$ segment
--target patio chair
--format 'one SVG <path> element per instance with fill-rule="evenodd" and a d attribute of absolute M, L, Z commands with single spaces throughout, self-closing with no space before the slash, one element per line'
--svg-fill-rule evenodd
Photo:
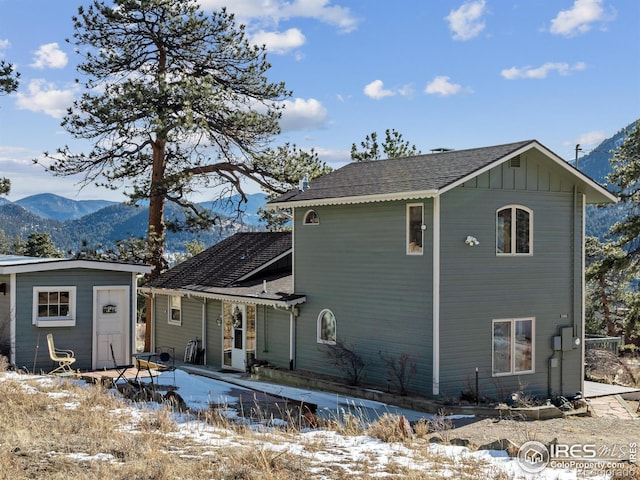
<path fill-rule="evenodd" d="M 113 382 L 114 386 L 122 379 L 127 380 L 125 375 L 128 369 L 135 367 L 133 364 L 118 364 L 114 353 L 113 346 L 110 342 L 110 347 L 111 355 L 114 365 L 114 369 L 115 369 L 117 374 L 118 374 L 117 378 Z"/>
<path fill-rule="evenodd" d="M 71 350 L 66 350 L 56 349 L 54 343 L 53 334 L 47 334 L 47 339 L 49 351 L 49 355 L 52 361 L 58 363 L 58 367 L 50 371 L 49 374 L 53 374 L 58 372 L 63 373 L 72 373 L 71 365 L 76 362 L 75 353 Z"/>

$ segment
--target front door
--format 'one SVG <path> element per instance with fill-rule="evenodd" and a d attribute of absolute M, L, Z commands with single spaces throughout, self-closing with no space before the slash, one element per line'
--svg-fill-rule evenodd
<path fill-rule="evenodd" d="M 107 287 L 94 287 L 94 330 L 93 369 L 111 368 L 115 366 L 111 354 L 111 348 L 113 348 L 116 363 L 120 365 L 131 363 L 127 360 L 129 353 L 128 340 L 129 336 L 127 327 L 130 313 L 129 300 L 129 286 L 111 286 Z"/>
<path fill-rule="evenodd" d="M 224 306 L 224 326 L 223 330 L 224 340 L 224 357 L 223 362 L 225 366 L 235 370 L 245 371 L 249 362 L 255 357 L 255 326 L 256 308 L 252 305 L 236 304 L 226 303 Z"/>

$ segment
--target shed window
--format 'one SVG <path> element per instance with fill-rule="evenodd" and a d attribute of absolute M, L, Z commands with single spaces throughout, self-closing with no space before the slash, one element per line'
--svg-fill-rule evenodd
<path fill-rule="evenodd" d="M 336 344 L 337 330 L 336 319 L 332 311 L 328 309 L 324 309 L 319 314 L 317 322 L 317 342 L 327 344 Z"/>
<path fill-rule="evenodd" d="M 169 296 L 168 323 L 174 325 L 181 325 L 181 297 L 176 295 L 177 296 Z"/>
<path fill-rule="evenodd" d="M 75 326 L 76 322 L 76 317 L 75 313 L 76 307 L 76 287 L 66 286 L 68 287 L 33 287 L 33 318 L 32 323 L 40 327 L 52 327 Z"/>
<path fill-rule="evenodd" d="M 496 216 L 496 251 L 497 255 L 532 255 L 533 211 L 527 208 L 522 206 L 507 206 L 498 210 Z"/>
<path fill-rule="evenodd" d="M 492 372 L 494 376 L 528 373 L 534 372 L 534 318 L 524 318 L 522 319 L 506 319 L 494 320 L 492 326 Z"/>
<path fill-rule="evenodd" d="M 307 225 L 315 225 L 319 224 L 319 217 L 316 211 L 314 210 L 309 210 L 305 215 L 304 220 L 304 224 Z"/>
<path fill-rule="evenodd" d="M 407 254 L 416 255 L 423 255 L 424 231 L 424 209 L 423 204 L 407 204 Z"/>

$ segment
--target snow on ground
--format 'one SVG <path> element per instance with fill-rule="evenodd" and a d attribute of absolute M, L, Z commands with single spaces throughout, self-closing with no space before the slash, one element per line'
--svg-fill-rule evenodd
<path fill-rule="evenodd" d="M 423 447 L 383 441 L 364 435 L 344 435 L 331 430 L 310 429 L 297 433 L 286 433 L 260 426 L 249 440 L 244 436 L 238 439 L 228 431 L 203 423 L 193 414 L 175 413 L 178 429 L 168 434 L 174 437 L 187 439 L 212 448 L 211 455 L 217 447 L 252 443 L 258 448 L 278 452 L 283 451 L 308 458 L 320 471 L 329 464 L 337 465 L 347 472 L 357 474 L 361 465 L 365 463 L 382 472 L 391 464 L 456 478 L 456 465 L 471 463 L 477 470 L 478 478 L 490 477 L 500 471 L 514 479 L 576 480 L 586 478 L 603 479 L 607 476 L 585 477 L 574 470 L 561 470 L 548 468 L 534 476 L 523 472 L 516 460 L 510 457 L 503 451 L 472 451 L 465 447 L 424 443 Z M 385 413 L 403 415 L 410 421 L 428 418 L 428 414 L 394 407 L 382 403 L 244 379 L 239 375 L 231 375 L 226 379 L 234 383 L 175 370 L 175 372 L 165 372 L 157 379 L 159 384 L 172 384 L 178 387 L 177 392 L 191 410 L 208 410 L 211 404 L 226 405 L 222 412 L 233 418 L 238 417 L 234 407 L 238 402 L 238 392 L 252 392 L 249 386 L 271 394 L 312 403 L 318 405 L 318 414 L 333 420 L 340 418 L 343 411 L 362 414 L 359 418 L 371 421 Z M 121 408 L 133 422 L 145 413 L 145 409 L 157 409 L 157 404 L 130 403 Z M 0 375 L 0 381 L 7 379 L 19 380 L 23 378 L 38 382 L 56 382 L 55 377 L 24 375 L 7 372 Z M 93 456 L 79 454 L 69 457 L 81 462 L 93 460 L 114 461 L 109 454 L 101 453 Z M 64 403 L 69 409 L 74 407 L 73 399 L 58 390 L 50 394 L 51 398 Z M 24 390 L 36 392 L 37 387 L 23 383 Z M 128 428 L 135 429 L 132 423 Z"/>

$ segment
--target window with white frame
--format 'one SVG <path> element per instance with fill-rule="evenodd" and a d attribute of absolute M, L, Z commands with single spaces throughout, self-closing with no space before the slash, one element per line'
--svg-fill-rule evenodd
<path fill-rule="evenodd" d="M 76 286 L 66 286 L 62 287 L 56 286 L 49 286 L 45 287 L 33 287 L 33 314 L 32 323 L 40 327 L 52 327 L 75 326 L 76 322 Z"/>
<path fill-rule="evenodd" d="M 496 254 L 513 256 L 516 255 L 531 255 L 533 252 L 532 236 L 533 228 L 533 211 L 523 206 L 517 205 L 510 205 L 498 209 L 496 213 Z"/>
<path fill-rule="evenodd" d="M 327 344 L 335 344 L 337 337 L 337 328 L 336 319 L 332 311 L 328 309 L 324 309 L 319 314 L 317 322 L 317 342 Z"/>
<path fill-rule="evenodd" d="M 535 318 L 517 318 L 515 319 L 498 319 L 492 321 L 492 376 L 497 376 L 530 373 L 534 372 L 534 336 Z"/>
<path fill-rule="evenodd" d="M 407 204 L 407 254 L 418 255 L 423 255 L 424 233 L 424 208 L 423 204 Z"/>
<path fill-rule="evenodd" d="M 310 210 L 308 211 L 307 211 L 304 217 L 304 222 L 302 222 L 306 225 L 315 225 L 319 224 L 319 217 L 316 211 L 314 210 Z"/>
<path fill-rule="evenodd" d="M 177 325 L 181 325 L 181 296 L 174 295 L 169 297 L 168 320 L 168 324 Z"/>

